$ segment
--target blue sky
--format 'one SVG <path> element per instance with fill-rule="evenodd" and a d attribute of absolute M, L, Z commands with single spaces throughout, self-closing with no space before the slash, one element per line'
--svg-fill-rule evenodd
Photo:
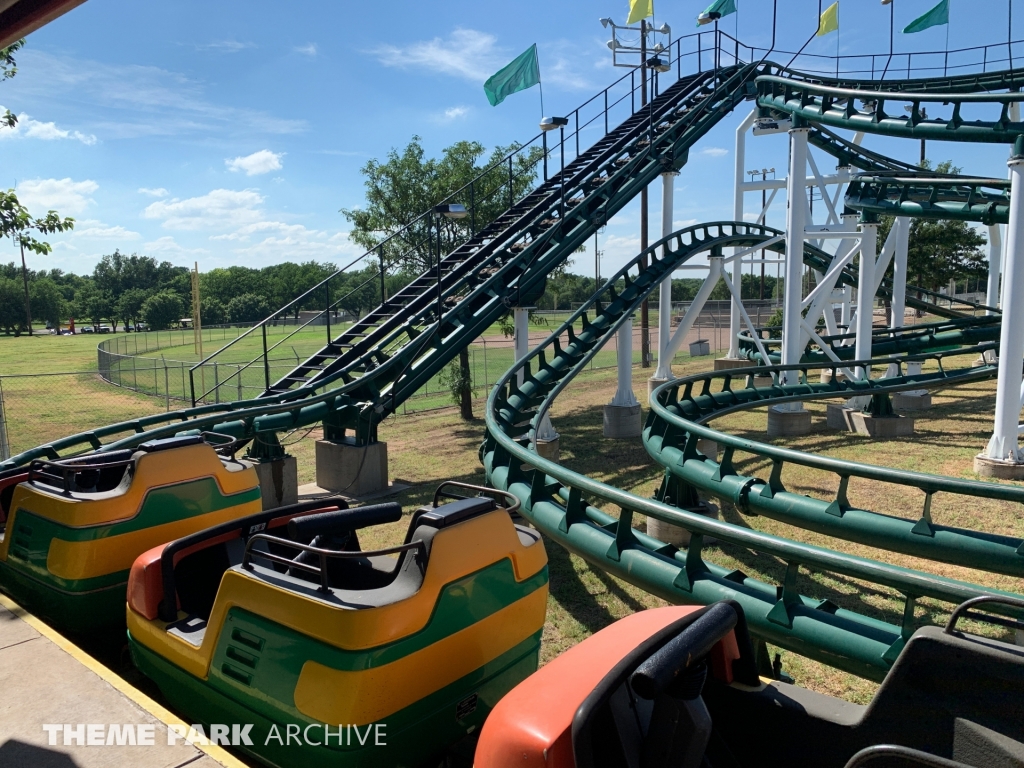
<path fill-rule="evenodd" d="M 299 0 L 287 4 L 257 0 L 130 2 L 126 0 L 91 0 L 30 37 L 18 58 L 18 77 L 0 85 L 0 104 L 21 116 L 19 129 L 0 133 L 1 185 L 14 186 L 35 214 L 52 207 L 78 220 L 74 234 L 51 237 L 54 253 L 33 259 L 33 266 L 88 273 L 100 256 L 117 248 L 203 269 L 315 259 L 343 264 L 360 255 L 338 210 L 360 206 L 364 194 L 360 166 L 419 135 L 430 155 L 463 138 L 491 146 L 534 137 L 540 112 L 537 89 L 514 95 L 496 108 L 488 106 L 482 81 L 534 42 L 538 43 L 547 114 L 566 113 L 624 72 L 613 68 L 599 16 L 625 22 L 627 1 L 433 3 L 378 0 L 374 4 Z M 676 183 L 676 224 L 732 218 L 733 131 L 744 114 L 739 110 L 696 146 Z M 840 0 L 840 33 L 812 41 L 808 53 L 887 53 L 889 10 L 876 0 Z M 985 0 L 990 16 L 975 19 L 970 12 L 980 4 L 952 0 L 951 48 L 1006 41 L 1006 0 Z M 638 245 L 638 204 L 621 211 L 601 237 L 606 275 L 636 253 Z M 969 173 L 1005 177 L 1006 147 L 947 144 L 928 153 L 938 159 L 953 159 Z M 779 47 L 798 49 L 816 27 L 818 0 L 780 0 Z M 766 46 L 771 38 L 771 4 L 764 0 L 739 0 L 740 13 L 722 23 L 748 44 Z M 676 35 L 690 33 L 707 0 L 658 1 L 656 23 L 668 22 Z M 786 168 L 786 138 L 774 135 L 749 141 L 747 166 Z M 911 36 L 896 35 L 896 51 L 942 49 L 947 31 L 942 27 Z M 894 0 L 897 30 L 932 6 L 935 0 Z M 867 145 L 911 161 L 917 157 L 917 143 L 867 138 Z M 660 230 L 660 188 L 652 190 L 651 236 Z M 575 271 L 591 273 L 592 255 L 578 257 Z M 776 205 L 769 224 L 783 223 L 784 203 Z M 16 251 L 4 242 L 0 260 L 14 259 Z M 1014 20 L 1015 37 L 1024 37 L 1024 18 Z"/>

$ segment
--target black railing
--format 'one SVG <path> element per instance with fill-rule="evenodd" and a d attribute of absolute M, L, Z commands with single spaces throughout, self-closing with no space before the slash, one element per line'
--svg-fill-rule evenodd
<path fill-rule="evenodd" d="M 189 371 L 190 391 L 193 405 L 207 400 L 217 387 L 230 386 L 232 378 L 252 366 L 263 363 L 266 388 L 271 388 L 268 354 L 299 332 L 337 309 L 351 295 L 373 281 L 380 280 L 381 310 L 387 306 L 385 251 L 404 248 L 389 260 L 397 262 L 419 253 L 421 262 L 429 266 L 433 225 L 432 207 L 395 231 L 386 234 L 376 245 L 285 305 L 257 325 L 194 365 Z M 675 66 L 675 79 L 720 68 L 765 61 L 772 52 L 787 59 L 791 68 L 804 74 L 853 79 L 887 79 L 894 81 L 909 78 L 989 73 L 1012 65 L 1014 46 L 1024 46 L 1023 40 L 953 50 L 831 56 L 746 45 L 722 30 L 714 29 L 683 36 L 670 43 L 667 55 L 669 67 Z M 569 161 L 568 152 L 580 156 L 580 136 L 591 131 L 595 140 L 638 110 L 639 78 L 634 68 L 607 87 L 564 115 L 570 121 L 559 129 L 557 146 L 549 146 L 547 131 L 542 131 L 482 171 L 468 183 L 435 205 L 458 203 L 467 209 L 466 225 L 447 224 L 450 232 L 463 239 L 451 239 L 456 248 L 475 236 L 480 228 L 479 214 L 483 206 L 502 193 L 508 194 L 508 208 L 514 207 L 517 183 L 541 173 L 546 182 L 550 177 L 550 161 L 556 153 L 561 172 Z M 257 331 L 262 336 L 261 353 L 239 367 L 234 374 L 197 395 L 195 375 L 225 351 Z M 277 318 L 313 303 L 324 306 L 314 317 L 281 340 L 268 347 L 265 328 Z M 333 301 L 329 284 L 350 269 L 368 260 L 376 260 L 380 266 L 361 284 Z M 652 71 L 648 87 L 652 98 L 662 90 L 661 74 Z M 424 275 L 435 274 L 442 281 L 445 269 L 427 266 Z M 328 322 L 327 347 L 333 342 Z"/>

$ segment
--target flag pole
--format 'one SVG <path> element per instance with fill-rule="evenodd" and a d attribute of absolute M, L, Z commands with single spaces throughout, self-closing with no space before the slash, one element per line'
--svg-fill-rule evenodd
<path fill-rule="evenodd" d="M 535 54 L 537 62 L 538 82 L 540 97 L 541 117 L 543 118 L 545 116 L 544 111 L 543 94 L 543 90 L 542 81 L 540 76 L 539 55 L 539 50 L 535 48 Z"/>

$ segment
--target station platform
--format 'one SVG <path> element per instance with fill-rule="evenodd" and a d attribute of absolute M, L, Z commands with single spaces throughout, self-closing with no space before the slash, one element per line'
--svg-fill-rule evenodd
<path fill-rule="evenodd" d="M 217 745 L 192 745 L 182 738 L 168 738 L 172 726 L 188 729 L 177 716 L 132 686 L 8 598 L 0 594 L 0 725 L 0 766 L 7 768 L 212 768 L 246 768 L 246 764 Z M 71 736 L 65 740 L 64 726 L 70 726 Z M 73 730 L 81 725 L 81 739 Z"/>

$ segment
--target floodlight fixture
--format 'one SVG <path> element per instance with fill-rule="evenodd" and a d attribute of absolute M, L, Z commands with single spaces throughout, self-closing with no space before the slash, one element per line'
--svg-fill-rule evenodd
<path fill-rule="evenodd" d="M 452 219 L 460 219 L 464 218 L 468 215 L 468 211 L 464 205 L 455 203 L 439 204 L 433 208 L 433 212 L 439 216 L 443 216 Z"/>
<path fill-rule="evenodd" d="M 614 38 L 605 43 L 610 50 L 614 51 L 620 47 L 621 47 L 620 43 Z"/>
<path fill-rule="evenodd" d="M 710 12 L 702 12 L 697 19 L 698 25 L 707 25 L 721 18 L 721 13 L 716 11 Z"/>
<path fill-rule="evenodd" d="M 671 35 L 671 28 L 667 23 L 663 23 L 661 27 L 656 30 L 658 33 L 666 35 L 666 36 Z"/>
<path fill-rule="evenodd" d="M 649 69 L 662 73 L 670 71 L 671 68 L 667 61 L 658 57 L 652 57 L 645 62 L 645 66 Z"/>
<path fill-rule="evenodd" d="M 540 123 L 540 129 L 543 131 L 550 131 L 568 125 L 569 121 L 567 117 L 543 117 Z"/>
<path fill-rule="evenodd" d="M 611 18 L 604 17 L 599 20 L 603 27 L 606 28 L 610 25 L 615 26 Z"/>
<path fill-rule="evenodd" d="M 892 0 L 881 0 L 881 4 L 884 5 L 888 5 L 892 3 Z"/>

